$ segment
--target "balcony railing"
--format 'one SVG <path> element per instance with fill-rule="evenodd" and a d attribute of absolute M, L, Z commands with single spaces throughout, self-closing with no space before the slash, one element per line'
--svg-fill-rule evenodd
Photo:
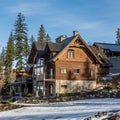
<path fill-rule="evenodd" d="M 50 75 L 52 74 L 45 74 L 45 79 L 55 79 L 55 75 L 54 74 Z"/>
<path fill-rule="evenodd" d="M 55 75 L 54 74 L 50 75 L 52 74 L 46 74 L 44 75 L 36 75 L 36 80 L 51 80 L 55 79 Z"/>

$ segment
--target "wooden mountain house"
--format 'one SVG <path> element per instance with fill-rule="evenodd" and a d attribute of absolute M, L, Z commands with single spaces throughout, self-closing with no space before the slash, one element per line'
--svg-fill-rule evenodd
<path fill-rule="evenodd" d="M 33 92 L 36 93 L 36 96 L 53 96 L 58 95 L 64 93 L 75 93 L 88 90 L 93 89 L 96 87 L 96 79 L 97 79 L 104 74 L 108 74 L 110 65 L 108 60 L 107 57 L 100 52 L 93 46 L 89 46 L 78 33 L 77 31 L 73 31 L 73 36 L 69 37 L 63 36 L 61 36 L 56 39 L 56 43 L 50 42 L 46 43 L 34 42 L 32 46 L 31 52 L 28 60 L 28 64 L 32 64 L 33 66 L 33 70 L 32 74 L 33 78 Z"/>

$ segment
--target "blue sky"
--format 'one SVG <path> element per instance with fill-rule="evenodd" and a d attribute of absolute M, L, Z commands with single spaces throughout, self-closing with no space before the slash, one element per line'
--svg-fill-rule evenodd
<path fill-rule="evenodd" d="M 43 24 L 47 33 L 49 34 L 53 42 L 58 36 L 63 35 L 72 36 L 72 31 L 75 30 L 79 31 L 79 33 L 86 42 L 91 44 L 95 42 L 104 42 L 115 43 L 116 39 L 116 32 L 118 27 L 120 27 L 120 0 L 1 0 L 0 3 L 0 34 L 0 47 L 5 46 L 8 40 L 10 32 L 15 29 L 14 28 L 14 24 L 17 18 L 17 14 L 21 12 L 25 15 L 27 26 L 28 24 L 28 36 L 29 38 L 32 34 L 36 40 L 38 33 L 41 24 Z"/>

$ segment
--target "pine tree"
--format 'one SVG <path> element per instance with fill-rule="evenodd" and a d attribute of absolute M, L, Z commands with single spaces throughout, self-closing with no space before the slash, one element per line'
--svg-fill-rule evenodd
<path fill-rule="evenodd" d="M 46 40 L 46 34 L 45 29 L 43 25 L 44 24 L 41 24 L 38 34 L 38 41 L 40 41 L 42 43 L 48 42 Z"/>
<path fill-rule="evenodd" d="M 25 17 L 22 13 L 18 13 L 17 19 L 14 26 L 15 26 L 15 31 L 14 36 L 15 44 L 16 58 L 16 63 L 17 61 L 16 66 L 17 71 L 19 71 L 25 67 L 25 65 L 27 58 L 29 54 L 29 49 L 28 40 L 27 33 L 28 29 L 27 28 L 27 24 L 25 22 Z"/>
<path fill-rule="evenodd" d="M 5 61 L 6 55 L 6 48 L 4 47 L 2 49 L 1 56 L 2 66 L 4 70 Z"/>
<path fill-rule="evenodd" d="M 120 44 L 120 28 L 118 28 L 116 33 L 117 37 L 116 36 L 117 39 L 116 44 Z"/>
<path fill-rule="evenodd" d="M 13 62 L 15 55 L 14 46 L 14 42 L 12 33 L 11 31 L 7 45 L 6 51 L 5 64 L 4 62 L 5 66 L 5 74 L 6 72 L 5 77 L 5 83 L 8 84 L 10 80 L 10 76 L 12 68 Z"/>
<path fill-rule="evenodd" d="M 47 42 L 51 42 L 51 39 L 48 33 L 46 36 L 46 40 Z"/>
<path fill-rule="evenodd" d="M 32 45 L 35 40 L 33 34 L 30 39 L 30 43 L 29 44 L 31 50 L 32 46 Z"/>

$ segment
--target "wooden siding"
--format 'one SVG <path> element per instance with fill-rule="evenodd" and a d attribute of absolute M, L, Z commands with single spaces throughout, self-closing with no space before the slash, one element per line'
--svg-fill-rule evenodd
<path fill-rule="evenodd" d="M 74 58 L 72 59 L 73 58 L 69 59 L 67 56 L 67 53 L 69 49 L 66 49 L 63 54 L 55 63 L 55 67 L 56 79 L 67 80 L 90 80 L 95 79 L 95 66 L 89 58 L 81 48 L 69 48 L 72 49 L 74 52 Z M 62 68 L 66 68 L 67 69 L 67 73 L 61 73 L 60 69 Z M 74 73 L 73 70 L 75 69 L 79 69 L 79 73 Z M 91 76 L 91 72 L 93 72 L 92 74 Z"/>
<path fill-rule="evenodd" d="M 63 55 L 61 56 L 60 60 L 69 61 L 75 61 L 84 62 L 89 61 L 87 62 L 92 62 L 90 59 L 83 50 L 82 48 L 71 47 L 65 50 L 64 51 Z M 74 51 L 74 58 L 72 59 L 71 57 L 71 59 L 67 57 L 69 55 L 67 54 L 69 49 Z"/>
<path fill-rule="evenodd" d="M 95 79 L 95 72 L 94 68 L 95 68 L 93 64 L 88 63 L 84 62 L 80 62 L 66 61 L 60 61 L 60 60 L 56 62 L 56 70 L 55 68 L 56 74 L 56 79 L 65 80 L 90 80 Z M 61 68 L 65 68 L 67 69 L 67 73 L 61 73 Z M 79 73 L 74 73 L 74 69 L 79 69 Z M 92 76 L 91 75 L 91 71 L 94 72 Z"/>
<path fill-rule="evenodd" d="M 107 68 L 99 68 L 101 67 L 97 68 L 97 69 L 96 73 L 100 75 L 101 74 L 108 74 L 109 73 L 109 69 Z"/>

